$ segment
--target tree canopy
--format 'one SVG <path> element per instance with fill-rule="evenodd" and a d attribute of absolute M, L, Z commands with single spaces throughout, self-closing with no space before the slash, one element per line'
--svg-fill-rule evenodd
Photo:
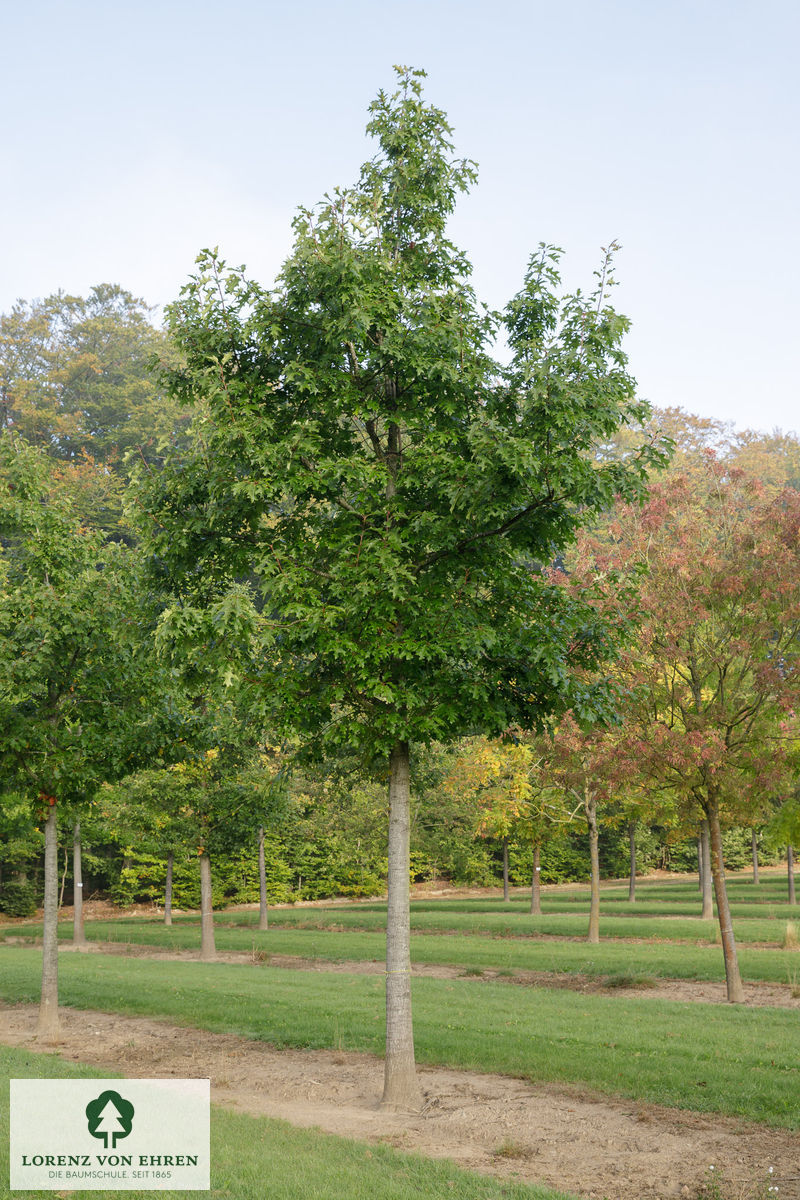
<path fill-rule="evenodd" d="M 154 359 L 173 357 L 167 337 L 151 323 L 147 304 L 116 284 L 98 284 L 84 298 L 59 292 L 40 300 L 20 301 L 0 321 L 0 422 L 64 462 L 74 462 L 84 455 L 119 471 L 126 451 L 137 447 L 152 455 L 159 439 L 173 431 L 180 418 L 168 400 L 151 368 Z"/>

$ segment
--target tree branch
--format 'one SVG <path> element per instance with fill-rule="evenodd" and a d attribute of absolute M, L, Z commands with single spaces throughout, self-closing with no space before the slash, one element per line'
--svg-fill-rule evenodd
<path fill-rule="evenodd" d="M 457 542 L 451 547 L 433 552 L 425 557 L 416 565 L 415 569 L 418 574 L 436 562 L 451 555 L 458 554 L 468 546 L 480 540 L 503 535 L 537 509 L 551 503 L 555 498 L 553 493 L 550 489 L 546 498 L 536 500 L 514 516 L 508 519 L 496 528 L 482 531 L 464 538 Z"/>

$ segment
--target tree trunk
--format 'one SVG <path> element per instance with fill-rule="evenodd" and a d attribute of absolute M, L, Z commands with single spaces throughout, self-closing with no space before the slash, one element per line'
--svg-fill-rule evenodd
<path fill-rule="evenodd" d="M 69 864 L 68 849 L 65 845 L 65 854 L 64 867 L 62 875 L 58 903 L 58 907 L 59 911 L 63 907 L 63 903 L 66 880 Z"/>
<path fill-rule="evenodd" d="M 533 862 L 530 913 L 533 915 L 537 915 L 541 914 L 540 862 L 540 848 L 538 844 L 535 844 L 533 850 Z"/>
<path fill-rule="evenodd" d="M 508 841 L 507 837 L 503 837 L 502 841 L 503 861 L 503 898 L 506 903 L 509 899 L 509 879 L 508 856 Z"/>
<path fill-rule="evenodd" d="M 173 882 L 174 860 L 174 852 L 169 850 L 167 860 L 165 886 L 164 917 L 164 922 L 166 926 L 172 926 L 172 904 Z"/>
<path fill-rule="evenodd" d="M 711 865 L 724 958 L 728 1001 L 734 1003 L 743 1003 L 745 997 L 739 969 L 738 960 L 726 888 L 719 816 L 716 799 L 712 792 L 707 801 L 707 825 L 710 835 Z"/>
<path fill-rule="evenodd" d="M 399 1110 L 417 1110 L 421 1107 L 422 1095 L 415 1068 L 411 1001 L 410 962 L 409 852 L 410 816 L 409 746 L 407 742 L 398 742 L 390 754 L 387 932 L 386 937 L 386 1048 L 384 1088 L 381 1107 Z"/>
<path fill-rule="evenodd" d="M 758 847 L 758 840 L 756 830 L 752 828 L 751 835 L 751 845 L 753 876 L 753 885 L 759 885 L 759 870 Z"/>
<path fill-rule="evenodd" d="M 266 880 L 264 838 L 264 828 L 262 824 L 258 832 L 258 859 L 259 881 L 259 919 L 258 926 L 259 930 L 268 930 L 268 910 Z"/>
<path fill-rule="evenodd" d="M 701 824 L 702 879 L 702 906 L 701 919 L 708 920 L 713 919 L 712 885 L 712 874 L 709 823 L 705 818 Z"/>
<path fill-rule="evenodd" d="M 216 957 L 213 918 L 211 873 L 210 860 L 208 854 L 203 852 L 200 857 L 201 897 L 201 960 L 212 960 Z"/>
<path fill-rule="evenodd" d="M 590 915 L 587 941 L 592 944 L 599 944 L 599 910 L 600 906 L 599 887 L 599 850 L 598 843 L 599 839 L 596 812 L 596 802 L 594 794 L 587 791 L 584 794 L 584 807 L 589 833 L 591 869 L 590 882 Z"/>
<path fill-rule="evenodd" d="M 701 837 L 698 834 L 697 841 L 698 876 L 698 887 L 702 895 L 703 887 L 703 854 Z"/>
<path fill-rule="evenodd" d="M 791 906 L 796 904 L 795 882 L 794 875 L 794 863 L 793 848 L 790 844 L 787 848 L 787 866 L 788 888 L 788 902 Z"/>
<path fill-rule="evenodd" d="M 83 890 L 82 869 L 80 824 L 77 820 L 74 827 L 73 855 L 74 914 L 73 929 L 73 944 L 80 946 L 86 946 L 86 940 L 83 919 Z"/>
<path fill-rule="evenodd" d="M 630 860 L 629 875 L 629 886 L 628 901 L 631 903 L 635 902 L 636 896 L 636 843 L 635 839 L 636 827 L 636 822 L 629 822 L 629 856 Z"/>
<path fill-rule="evenodd" d="M 45 1039 L 58 1038 L 60 1031 L 58 1004 L 58 837 L 56 803 L 52 802 L 49 808 L 45 829 L 45 858 L 42 980 L 40 1006 L 37 1027 L 37 1037 Z"/>

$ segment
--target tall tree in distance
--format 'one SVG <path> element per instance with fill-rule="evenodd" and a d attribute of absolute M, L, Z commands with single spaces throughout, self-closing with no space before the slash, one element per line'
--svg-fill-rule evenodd
<path fill-rule="evenodd" d="M 179 417 L 150 366 L 153 357 L 171 357 L 170 344 L 164 333 L 153 326 L 149 307 L 117 284 L 99 284 L 84 298 L 60 292 L 33 302 L 20 301 L 0 319 L 0 421 L 52 456 L 71 463 L 87 452 L 96 460 L 117 469 L 125 453 L 132 448 L 153 452 L 160 437 L 170 433 Z"/>
<path fill-rule="evenodd" d="M 53 479 L 68 492 L 87 523 L 114 536 L 129 536 L 131 531 L 123 519 L 122 493 L 127 475 L 126 455 L 134 451 L 149 461 L 156 458 L 161 440 L 179 435 L 187 422 L 158 379 L 153 363 L 175 362 L 175 352 L 166 334 L 151 323 L 152 309 L 117 284 L 99 284 L 84 298 L 59 292 L 40 300 L 18 302 L 9 313 L 0 314 L 0 426 L 15 431 L 54 460 Z"/>
<path fill-rule="evenodd" d="M 171 326 L 186 364 L 170 381 L 175 401 L 198 406 L 196 450 L 149 475 L 139 501 L 153 516 L 148 529 L 154 564 L 169 575 L 180 599 L 164 617 L 164 632 L 219 654 L 221 620 L 232 639 L 238 623 L 263 691 L 263 718 L 300 736 L 308 752 L 347 747 L 384 770 L 389 792 L 385 1106 L 401 1108 L 419 1105 L 412 1030 L 409 942 L 409 767 L 413 744 L 543 726 L 553 713 L 572 707 L 585 718 L 609 712 L 604 682 L 582 684 L 610 650 L 611 635 L 585 596 L 556 585 L 545 570 L 590 513 L 609 507 L 617 492 L 632 499 L 663 452 L 650 443 L 620 462 L 598 464 L 590 451 L 623 423 L 645 420 L 620 344 L 628 323 L 608 305 L 609 255 L 592 294 L 561 297 L 557 250 L 544 247 L 533 258 L 522 289 L 504 318 L 513 358 L 505 371 L 488 356 L 498 319 L 475 300 L 467 257 L 447 239 L 446 224 L 458 196 L 475 180 L 474 164 L 454 158 L 446 115 L 423 100 L 421 72 L 398 67 L 398 90 L 373 101 L 367 129 L 379 146 L 353 189 L 340 190 L 295 220 L 295 244 L 274 291 L 266 291 L 208 252 L 171 312 Z M 261 597 L 257 606 L 230 583 L 251 573 Z"/>

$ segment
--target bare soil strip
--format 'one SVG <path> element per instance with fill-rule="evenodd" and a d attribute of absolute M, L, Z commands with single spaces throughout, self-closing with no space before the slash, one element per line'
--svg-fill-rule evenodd
<path fill-rule="evenodd" d="M 504 1076 L 425 1068 L 420 1071 L 427 1103 L 421 1114 L 386 1113 L 378 1107 L 382 1086 L 382 1060 L 357 1053 L 281 1050 L 237 1036 L 214 1034 L 151 1020 L 63 1008 L 63 1036 L 57 1044 L 35 1040 L 36 1007 L 0 1007 L 0 1042 L 60 1054 L 63 1058 L 136 1077 L 211 1077 L 213 1102 L 255 1115 L 283 1118 L 294 1124 L 368 1142 L 381 1142 L 433 1157 L 450 1159 L 465 1168 L 498 1177 L 545 1184 L 597 1200 L 665 1200 L 672 1197 L 694 1197 L 711 1163 L 736 1185 L 730 1196 L 750 1196 L 773 1168 L 779 1200 L 800 1200 L 800 1136 L 724 1117 L 668 1109 L 562 1087 L 538 1086 Z"/>
<path fill-rule="evenodd" d="M 499 971 L 488 968 L 477 972 L 457 966 L 418 963 L 411 966 L 413 976 L 482 982 L 487 981 L 570 990 L 614 996 L 638 996 L 686 1002 L 727 1003 L 725 983 L 646 977 L 642 980 L 633 976 L 629 982 L 608 985 L 616 976 L 593 976 L 575 973 L 520 970 Z M 237 964 L 263 965 L 280 968 L 348 974 L 384 974 L 384 963 L 376 960 L 342 961 L 273 954 L 255 950 L 217 952 L 216 961 Z M 76 951 L 179 961 L 199 961 L 199 950 L 170 950 L 131 943 L 93 942 L 81 948 L 64 942 L 58 947 L 61 953 Z M 747 983 L 745 987 L 745 1004 L 755 1007 L 765 1006 L 800 1009 L 800 997 L 790 985 Z M 6 938 L 7 943 L 14 944 L 18 939 Z"/>

